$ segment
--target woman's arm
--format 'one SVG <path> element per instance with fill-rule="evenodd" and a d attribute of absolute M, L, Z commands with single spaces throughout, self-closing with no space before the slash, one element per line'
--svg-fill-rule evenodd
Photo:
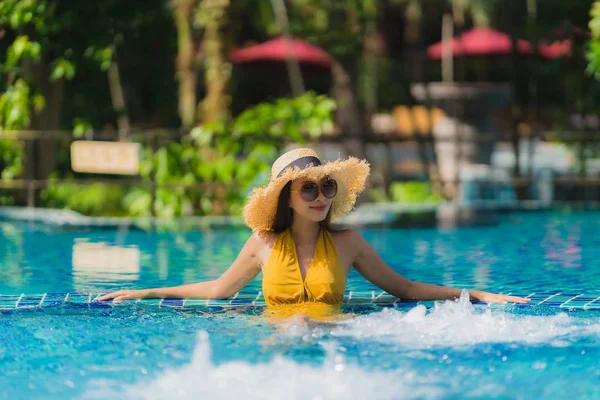
<path fill-rule="evenodd" d="M 113 299 L 116 301 L 127 299 L 148 298 L 189 298 L 212 299 L 222 299 L 227 298 L 236 293 L 248 284 L 251 280 L 255 278 L 261 270 L 260 265 L 257 255 L 260 249 L 262 242 L 257 234 L 253 234 L 248 240 L 231 266 L 219 278 L 215 280 L 172 287 L 157 288 L 138 290 L 123 290 L 115 292 L 96 298 L 96 300 L 101 301 Z"/>
<path fill-rule="evenodd" d="M 461 293 L 461 289 L 447 287 L 411 281 L 405 278 L 396 272 L 384 262 L 377 252 L 364 238 L 358 231 L 352 231 L 350 238 L 352 248 L 356 249 L 356 255 L 354 265 L 358 272 L 371 282 L 387 292 L 399 298 L 414 300 L 451 300 L 459 298 Z M 470 299 L 491 303 L 505 303 L 509 302 L 522 303 L 526 303 L 530 300 L 514 296 L 508 296 L 495 294 L 473 290 L 469 290 Z"/>

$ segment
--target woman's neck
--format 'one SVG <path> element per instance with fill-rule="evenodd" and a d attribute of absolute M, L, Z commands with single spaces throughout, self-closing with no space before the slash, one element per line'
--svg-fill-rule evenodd
<path fill-rule="evenodd" d="M 312 221 L 296 218 L 293 223 L 290 229 L 292 236 L 294 240 L 297 245 L 304 245 L 313 244 L 317 242 L 318 236 L 321 228 L 319 223 Z"/>

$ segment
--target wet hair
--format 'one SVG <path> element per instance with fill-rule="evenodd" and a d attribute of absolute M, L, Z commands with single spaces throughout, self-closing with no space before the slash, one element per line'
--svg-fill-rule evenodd
<path fill-rule="evenodd" d="M 290 202 L 292 181 L 289 181 L 282 189 L 278 199 L 276 212 L 274 221 L 270 230 L 276 233 L 280 233 L 290 228 L 293 222 L 293 211 L 290 206 Z M 326 217 L 324 220 L 319 222 L 321 227 L 331 231 L 331 207 Z"/>

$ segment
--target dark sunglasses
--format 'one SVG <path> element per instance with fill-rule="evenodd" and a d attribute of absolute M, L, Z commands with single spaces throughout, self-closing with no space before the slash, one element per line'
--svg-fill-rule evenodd
<path fill-rule="evenodd" d="M 319 195 L 319 189 L 324 196 L 324 197 L 330 199 L 335 197 L 337 193 L 338 186 L 336 180 L 332 179 L 327 179 L 322 181 L 320 185 L 316 182 L 308 181 L 302 184 L 301 188 L 298 190 L 303 200 L 307 202 L 311 202 L 317 199 Z"/>

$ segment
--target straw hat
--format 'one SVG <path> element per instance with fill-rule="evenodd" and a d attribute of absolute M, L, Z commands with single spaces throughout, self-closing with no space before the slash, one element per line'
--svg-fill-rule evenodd
<path fill-rule="evenodd" d="M 245 222 L 253 231 L 270 230 L 274 222 L 280 193 L 283 187 L 290 181 L 300 178 L 306 178 L 317 181 L 326 176 L 336 180 L 338 184 L 338 191 L 332 202 L 331 211 L 331 220 L 334 221 L 349 213 L 352 209 L 357 197 L 364 188 L 370 169 L 369 163 L 365 160 L 360 160 L 354 157 L 349 157 L 348 159 L 322 163 L 315 151 L 307 148 L 298 148 L 285 153 L 278 158 L 274 163 L 271 170 L 270 182 L 264 187 L 255 188 L 250 195 L 248 201 L 243 210 L 243 217 Z"/>

